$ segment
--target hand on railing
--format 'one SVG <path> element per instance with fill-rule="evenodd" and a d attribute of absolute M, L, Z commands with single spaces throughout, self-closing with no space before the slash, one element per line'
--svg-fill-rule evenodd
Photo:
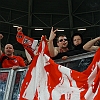
<path fill-rule="evenodd" d="M 12 69 L 14 70 L 19 68 L 19 66 L 13 66 Z"/>
<path fill-rule="evenodd" d="M 68 57 L 69 56 L 64 56 L 63 55 L 62 60 L 66 60 Z"/>

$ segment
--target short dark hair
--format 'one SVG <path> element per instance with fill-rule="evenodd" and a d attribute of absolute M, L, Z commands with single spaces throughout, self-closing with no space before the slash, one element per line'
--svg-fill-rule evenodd
<path fill-rule="evenodd" d="M 74 46 L 73 41 L 74 36 L 80 36 L 82 41 L 83 41 L 83 37 L 82 34 L 78 33 L 74 33 L 71 38 L 71 41 Z"/>

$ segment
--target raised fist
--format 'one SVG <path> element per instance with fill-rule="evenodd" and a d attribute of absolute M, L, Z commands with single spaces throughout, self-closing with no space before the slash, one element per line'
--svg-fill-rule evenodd
<path fill-rule="evenodd" d="M 4 35 L 0 34 L 0 40 L 4 37 L 2 36 Z"/>
<path fill-rule="evenodd" d="M 22 32 L 22 27 L 17 27 L 17 32 Z"/>

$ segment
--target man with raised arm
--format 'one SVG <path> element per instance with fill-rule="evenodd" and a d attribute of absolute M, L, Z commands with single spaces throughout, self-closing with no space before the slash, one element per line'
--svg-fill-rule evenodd
<path fill-rule="evenodd" d="M 66 36 L 62 34 L 58 36 L 57 41 L 57 46 L 59 47 L 54 47 L 54 45 L 53 41 L 56 36 L 56 31 L 59 29 L 54 30 L 52 26 L 52 28 L 50 34 L 48 46 L 49 50 L 50 56 L 54 58 L 52 59 L 59 59 L 63 57 L 64 56 L 66 55 L 64 54 L 64 53 L 68 51 L 68 46 L 67 48 L 68 44 L 68 40 Z M 66 56 L 66 57 L 67 57 L 68 56 Z"/>
<path fill-rule="evenodd" d="M 91 51 L 96 51 L 99 47 L 100 49 L 100 37 L 97 37 L 89 41 L 83 46 L 84 50 Z"/>

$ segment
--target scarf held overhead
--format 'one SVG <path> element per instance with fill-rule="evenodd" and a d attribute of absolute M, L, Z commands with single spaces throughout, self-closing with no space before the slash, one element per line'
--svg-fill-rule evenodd
<path fill-rule="evenodd" d="M 45 39 L 43 39 L 39 46 L 38 51 L 39 55 L 34 56 L 34 58 L 27 72 L 26 76 L 23 81 L 20 92 L 20 96 L 19 100 L 99 100 L 100 96 L 100 50 L 99 48 L 95 55 L 92 62 L 84 72 L 78 72 L 76 71 L 55 63 L 48 55 L 46 51 L 47 51 L 47 44 Z"/>
<path fill-rule="evenodd" d="M 16 36 L 16 38 L 17 42 L 18 42 L 23 45 L 24 49 L 26 49 L 31 56 L 34 57 L 35 52 L 38 44 L 38 40 L 34 40 L 34 39 L 27 36 L 22 33 L 24 32 L 18 32 Z"/>

